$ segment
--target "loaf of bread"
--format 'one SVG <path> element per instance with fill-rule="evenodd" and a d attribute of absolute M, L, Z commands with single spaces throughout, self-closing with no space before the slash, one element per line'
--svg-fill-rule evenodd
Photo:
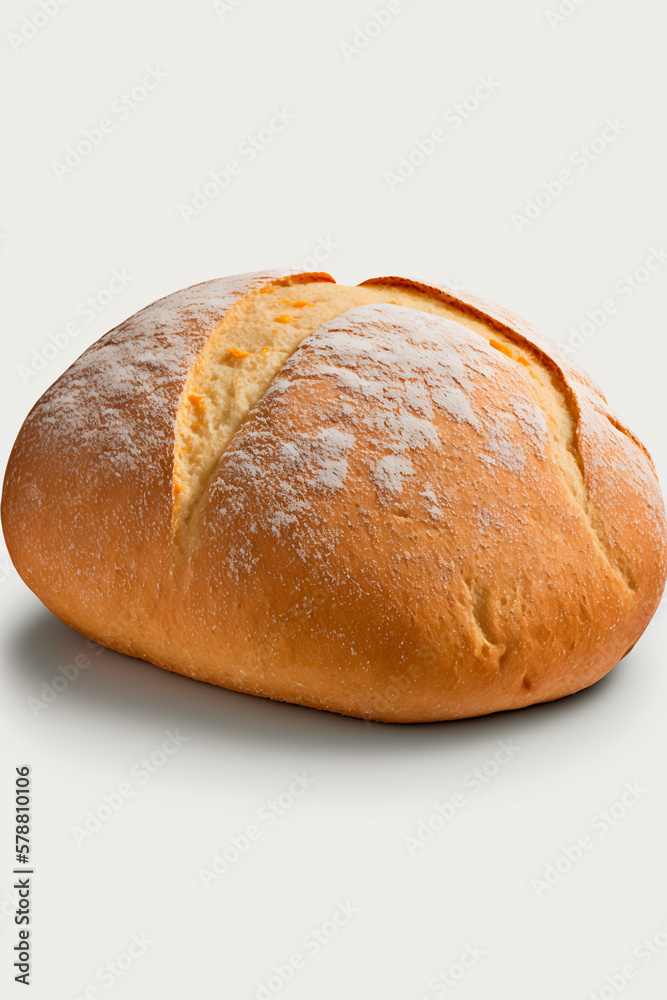
<path fill-rule="evenodd" d="M 526 323 L 496 306 L 407 279 L 386 276 L 352 287 L 337 285 L 328 274 L 263 272 L 209 281 L 168 296 L 135 314 L 88 349 L 37 402 L 21 429 L 9 461 L 1 513 L 10 556 L 27 586 L 64 622 L 103 645 L 193 678 L 246 693 L 383 722 L 424 722 L 480 715 L 556 699 L 587 687 L 605 675 L 637 642 L 659 603 L 666 573 L 664 508 L 652 461 L 642 444 L 609 409 L 599 389 L 584 372 Z"/>

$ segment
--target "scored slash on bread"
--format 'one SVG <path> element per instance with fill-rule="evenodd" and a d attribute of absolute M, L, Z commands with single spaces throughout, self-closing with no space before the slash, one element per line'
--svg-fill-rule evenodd
<path fill-rule="evenodd" d="M 650 456 L 611 411 L 595 383 L 550 342 L 518 317 L 468 296 L 397 277 L 376 278 L 354 287 L 338 285 L 326 274 L 264 272 L 212 281 L 175 293 L 139 312 L 93 345 L 44 395 L 27 418 L 10 458 L 3 497 L 3 523 L 11 557 L 24 580 L 55 614 L 96 641 L 183 674 L 248 693 L 380 721 L 419 722 L 479 715 L 561 697 L 595 683 L 636 643 L 658 605 L 665 578 L 665 513 Z"/>

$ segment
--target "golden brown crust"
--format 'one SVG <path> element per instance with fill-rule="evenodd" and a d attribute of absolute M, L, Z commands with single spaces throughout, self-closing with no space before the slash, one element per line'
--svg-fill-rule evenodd
<path fill-rule="evenodd" d="M 316 330 L 301 343 L 222 453 L 178 547 L 173 540 L 174 429 L 188 374 L 223 315 L 250 293 L 277 281 L 331 281 L 328 276 L 262 273 L 205 283 L 168 297 L 126 321 L 86 352 L 41 399 L 25 422 L 10 458 L 3 498 L 3 524 L 11 557 L 26 582 L 61 619 L 100 642 L 183 674 L 242 691 L 380 721 L 431 721 L 482 714 L 558 698 L 596 682 L 636 643 L 658 604 L 666 575 L 664 508 L 652 465 L 643 447 L 608 409 L 598 387 L 552 344 L 506 310 L 406 279 L 382 277 L 363 284 L 418 290 L 452 307 L 453 319 L 395 305 L 359 305 Z M 549 375 L 546 390 L 526 366 L 490 345 L 475 323 L 518 345 Z M 550 408 L 566 415 L 567 433 L 555 426 Z"/>

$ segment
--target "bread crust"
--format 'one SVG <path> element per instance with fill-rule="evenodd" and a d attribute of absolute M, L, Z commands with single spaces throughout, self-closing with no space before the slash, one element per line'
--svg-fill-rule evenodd
<path fill-rule="evenodd" d="M 460 322 L 393 305 L 362 305 L 323 325 L 303 341 L 226 446 L 178 544 L 174 543 L 174 434 L 187 376 L 217 323 L 245 297 L 270 284 L 330 280 L 329 276 L 263 271 L 204 283 L 150 305 L 98 341 L 49 389 L 27 417 L 10 457 L 3 495 L 3 526 L 12 561 L 27 584 L 59 618 L 102 644 L 194 678 L 248 693 L 378 721 L 421 722 L 467 717 L 552 700 L 585 688 L 607 673 L 640 637 L 659 603 L 666 572 L 664 507 L 652 464 L 644 448 L 611 411 L 595 383 L 539 332 L 505 310 L 448 290 L 390 276 L 363 284 L 423 291 L 527 349 L 547 372 L 573 426 L 568 458 L 579 470 L 574 484 L 555 459 L 558 441 L 551 440 L 529 372 Z"/>

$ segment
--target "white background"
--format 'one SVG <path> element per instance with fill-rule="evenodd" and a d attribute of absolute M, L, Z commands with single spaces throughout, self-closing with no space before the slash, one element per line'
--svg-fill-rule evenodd
<path fill-rule="evenodd" d="M 664 476 L 664 264 L 630 295 L 618 288 L 665 240 L 665 6 L 657 0 L 579 0 L 558 24 L 548 21 L 559 0 L 410 0 L 363 49 L 357 29 L 387 3 L 239 0 L 233 5 L 157 0 L 71 0 L 44 24 L 37 0 L 4 0 L 1 32 L 4 85 L 3 202 L 4 454 L 33 403 L 83 349 L 121 320 L 161 295 L 207 278 L 265 267 L 303 266 L 319 246 L 324 267 L 345 283 L 388 272 L 459 286 L 512 308 L 563 344 L 610 297 L 617 309 L 574 352 L 627 422 L 645 440 Z M 96 995 L 114 1000 L 260 997 L 413 1000 L 441 995 L 428 981 L 457 962 L 466 945 L 484 954 L 445 995 L 461 998 L 653 1000 L 663 994 L 667 970 L 665 953 L 644 962 L 634 950 L 665 928 L 665 609 L 661 610 L 634 652 L 597 687 L 562 702 L 480 720 L 411 727 L 373 725 L 217 690 L 104 650 L 99 656 L 43 608 L 5 561 L 3 569 L 2 808 L 11 806 L 14 766 L 33 767 L 33 987 L 13 984 L 10 813 L 4 813 L 0 895 L 3 996 L 49 1000 Z M 189 225 L 178 208 L 272 118 L 275 107 L 295 118 Z M 243 855 L 206 890 L 198 873 L 303 771 L 315 781 Z M 176 728 L 188 739 L 81 847 L 71 832 Z M 60 180 L 53 165 L 105 116 L 114 119 L 114 132 Z M 459 790 L 467 803 L 424 847 L 410 854 L 404 840 Z M 390 185 L 385 175 L 439 125 L 448 137 L 404 183 Z M 586 832 L 594 846 L 541 896 L 531 882 Z M 34 715 L 30 703 L 81 652 L 92 662 L 47 708 Z M 470 771 L 491 759 L 501 739 L 521 748 L 476 795 L 464 784 Z M 168 76 L 123 120 L 109 111 L 153 66 Z M 574 181 L 527 226 L 512 220 L 565 168 Z M 153 942 L 110 987 L 96 978 L 99 969 L 125 952 L 134 933 Z M 303 937 L 334 916 L 340 900 L 359 911 L 314 955 Z M 639 798 L 604 836 L 589 824 L 620 797 L 626 782 L 640 784 Z M 602 132 L 608 116 L 625 127 L 585 171 L 570 158 Z M 87 321 L 79 305 L 103 292 L 115 269 L 131 275 L 124 289 Z M 494 92 L 464 121 L 444 114 L 474 93 L 480 77 L 492 78 Z M 276 994 L 258 988 L 297 951 L 306 963 Z M 638 970 L 633 980 L 613 979 L 627 961 Z"/>

